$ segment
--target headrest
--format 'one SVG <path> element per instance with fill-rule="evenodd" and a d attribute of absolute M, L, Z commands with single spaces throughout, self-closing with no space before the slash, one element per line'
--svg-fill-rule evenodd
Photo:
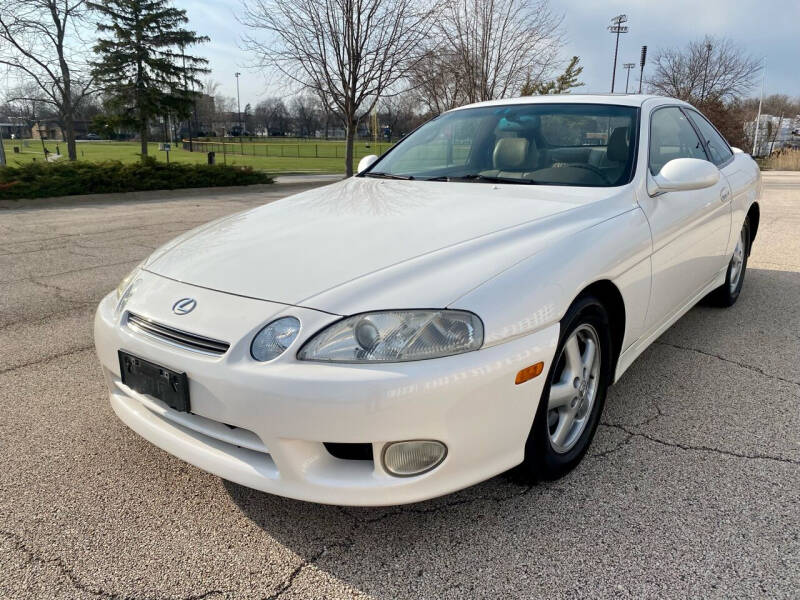
<path fill-rule="evenodd" d="M 626 162 L 628 159 L 628 137 L 629 127 L 618 127 L 614 129 L 609 138 L 607 146 L 607 159 L 616 162 Z"/>
<path fill-rule="evenodd" d="M 501 138 L 496 142 L 493 154 L 493 160 L 494 168 L 500 170 L 517 170 L 525 168 L 529 144 L 528 140 L 524 138 Z"/>

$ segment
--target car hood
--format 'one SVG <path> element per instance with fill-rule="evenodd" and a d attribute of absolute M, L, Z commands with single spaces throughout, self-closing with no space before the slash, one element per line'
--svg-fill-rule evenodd
<path fill-rule="evenodd" d="M 148 271 L 182 282 L 234 294 L 345 315 L 378 308 L 441 307 L 555 239 L 596 223 L 624 209 L 625 202 L 600 202 L 621 196 L 619 188 L 580 188 L 500 184 L 405 181 L 353 178 L 322 187 L 215 221 L 183 235 L 154 253 L 145 266 Z"/>

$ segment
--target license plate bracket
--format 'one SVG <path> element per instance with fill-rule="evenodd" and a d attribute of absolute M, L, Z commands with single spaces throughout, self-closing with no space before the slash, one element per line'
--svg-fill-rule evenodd
<path fill-rule="evenodd" d="M 175 410 L 188 413 L 190 409 L 188 379 L 186 373 L 172 370 L 121 350 L 118 353 L 120 365 L 122 383 L 139 393 L 150 395 L 162 401 Z"/>

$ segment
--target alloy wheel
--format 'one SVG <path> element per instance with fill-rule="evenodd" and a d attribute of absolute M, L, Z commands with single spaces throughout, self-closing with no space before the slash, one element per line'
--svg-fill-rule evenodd
<path fill-rule="evenodd" d="M 731 268 L 729 282 L 729 288 L 731 293 L 735 293 L 741 278 L 745 256 L 746 246 L 746 241 L 745 237 L 746 231 L 743 226 L 731 260 Z"/>
<path fill-rule="evenodd" d="M 598 390 L 601 362 L 601 354 L 599 338 L 595 328 L 585 322 L 573 331 L 564 345 L 556 365 L 556 370 L 551 387 L 548 402 L 547 424 L 551 446 L 556 453 L 563 454 L 568 452 L 575 446 L 585 429 L 592 411 Z"/>

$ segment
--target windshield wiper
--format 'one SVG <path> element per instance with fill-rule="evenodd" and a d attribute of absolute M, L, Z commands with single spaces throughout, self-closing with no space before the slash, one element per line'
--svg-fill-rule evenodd
<path fill-rule="evenodd" d="M 362 175 L 365 177 L 380 178 L 387 179 L 410 180 L 414 180 L 414 177 L 409 175 L 400 175 L 383 172 L 369 172 Z"/>
<path fill-rule="evenodd" d="M 503 183 L 527 185 L 534 185 L 538 183 L 534 180 L 518 178 L 493 176 L 478 174 L 465 174 L 467 175 L 455 176 L 443 176 L 426 179 L 426 181 L 445 181 L 450 182 L 467 181 L 493 183 Z"/>

